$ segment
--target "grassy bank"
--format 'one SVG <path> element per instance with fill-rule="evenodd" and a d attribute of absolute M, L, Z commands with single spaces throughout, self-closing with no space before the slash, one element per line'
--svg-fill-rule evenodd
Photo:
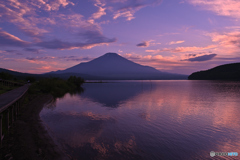
<path fill-rule="evenodd" d="M 20 107 L 20 111 L 17 118 L 10 129 L 4 130 L 5 136 L 3 140 L 2 147 L 0 147 L 0 159 L 5 160 L 13 159 L 26 160 L 33 160 L 54 159 L 60 160 L 71 159 L 71 157 L 65 154 L 64 151 L 54 144 L 54 142 L 48 134 L 45 128 L 42 124 L 39 115 L 44 105 L 45 104 L 51 102 L 55 98 L 64 96 L 67 93 L 72 93 L 81 92 L 82 90 L 81 86 L 84 82 L 83 78 L 71 76 L 68 80 L 65 80 L 57 78 L 45 78 L 33 83 L 32 84 L 29 89 L 28 94 L 25 99 L 23 104 Z"/>
<path fill-rule="evenodd" d="M 0 147 L 0 160 L 8 160 L 12 159 L 21 160 L 61 160 L 72 159 L 65 155 L 63 150 L 62 150 L 56 146 L 46 130 L 44 126 L 43 127 L 39 117 L 39 113 L 40 113 L 44 105 L 52 100 L 52 96 L 48 94 L 41 94 L 33 97 L 33 95 L 28 95 L 28 103 L 20 107 L 20 113 L 17 119 L 13 124 L 11 128 L 9 129 L 8 134 L 6 134 L 3 140 L 2 147 Z"/>
<path fill-rule="evenodd" d="M 67 81 L 59 78 L 46 78 L 39 80 L 39 81 L 32 84 L 29 89 L 29 93 L 32 94 L 42 94 L 42 93 L 46 94 L 50 94 L 54 96 L 55 97 L 61 97 L 65 95 L 67 93 L 75 93 L 82 90 L 81 86 L 84 81 L 82 78 L 73 76 L 70 76 Z"/>

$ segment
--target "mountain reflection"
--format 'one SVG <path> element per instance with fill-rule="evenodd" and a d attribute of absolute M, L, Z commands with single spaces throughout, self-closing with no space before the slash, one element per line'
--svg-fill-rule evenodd
<path fill-rule="evenodd" d="M 227 151 L 240 153 L 240 107 L 240 83 L 232 82 L 208 81 L 153 81 L 152 83 L 146 82 L 98 83 L 84 84 L 85 92 L 81 94 L 73 96 L 67 94 L 64 98 L 56 100 L 56 108 L 51 110 L 45 107 L 41 113 L 41 117 L 44 121 L 66 147 L 69 154 L 80 159 L 159 159 L 182 159 L 186 160 L 195 159 L 209 159 L 209 151 L 229 152 Z M 109 110 L 108 106 L 114 108 Z"/>
<path fill-rule="evenodd" d="M 129 82 L 127 83 L 96 83 L 84 84 L 83 89 L 84 87 L 84 91 L 80 96 L 84 98 L 90 99 L 91 101 L 100 103 L 104 106 L 106 107 L 117 108 L 121 104 L 136 96 L 145 92 L 151 92 L 152 90 L 155 86 L 155 84 L 150 82 L 140 82 L 132 83 L 134 82 Z"/>

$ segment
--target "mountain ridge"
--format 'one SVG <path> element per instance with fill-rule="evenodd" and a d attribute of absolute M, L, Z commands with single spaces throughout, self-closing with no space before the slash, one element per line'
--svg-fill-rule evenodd
<path fill-rule="evenodd" d="M 77 74 L 87 74 L 93 76 L 102 77 L 102 79 L 119 79 L 117 80 L 126 79 L 187 79 L 187 76 L 185 75 L 162 72 L 152 67 L 148 66 L 144 66 L 137 63 L 131 61 L 115 53 L 107 53 L 99 57 L 88 62 L 81 63 L 74 66 L 61 71 L 51 72 L 53 74 L 64 74 L 68 73 Z"/>

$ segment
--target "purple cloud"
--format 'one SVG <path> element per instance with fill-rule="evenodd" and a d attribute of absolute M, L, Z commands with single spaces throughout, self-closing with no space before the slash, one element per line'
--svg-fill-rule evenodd
<path fill-rule="evenodd" d="M 13 55 L 24 55 L 22 53 L 17 50 L 13 50 L 9 49 L 4 51 L 10 53 Z"/>
<path fill-rule="evenodd" d="M 13 53 L 17 52 L 17 50 L 13 50 L 9 49 L 11 50 L 4 50 L 9 53 Z"/>
<path fill-rule="evenodd" d="M 22 40 L 19 38 L 11 34 L 0 29 L 0 46 L 5 46 L 20 47 L 25 47 L 29 45 L 31 43 Z"/>
<path fill-rule="evenodd" d="M 24 48 L 24 51 L 35 53 L 37 53 L 38 54 L 40 50 L 41 49 L 29 48 Z"/>
<path fill-rule="evenodd" d="M 104 36 L 98 31 L 86 31 L 82 33 L 79 33 L 80 39 L 81 37 L 84 42 L 68 42 L 56 39 L 49 41 L 43 41 L 36 44 L 36 46 L 39 46 L 48 49 L 57 49 L 61 50 L 70 49 L 75 49 L 79 48 L 84 49 L 89 49 L 96 46 L 112 43 L 117 41 L 117 39 L 115 38 L 108 38 Z"/>
<path fill-rule="evenodd" d="M 183 61 L 192 61 L 190 62 L 199 61 L 197 62 L 203 61 L 207 61 L 212 59 L 218 54 L 210 54 L 208 55 L 204 55 L 192 58 L 186 59 Z"/>
<path fill-rule="evenodd" d="M 86 57 L 69 56 L 64 56 L 56 57 L 46 56 L 44 57 L 26 57 L 27 60 L 36 61 L 42 61 L 54 59 L 56 60 L 56 59 L 60 60 L 73 61 L 87 61 L 92 60 L 92 58 Z"/>
<path fill-rule="evenodd" d="M 148 47 L 149 46 L 149 42 L 148 41 L 144 41 L 144 42 L 138 44 L 135 46 L 142 47 Z"/>
<path fill-rule="evenodd" d="M 37 61 L 41 60 L 39 61 L 44 60 L 54 59 L 54 57 L 47 56 L 45 57 L 29 57 L 25 58 L 28 60 Z"/>

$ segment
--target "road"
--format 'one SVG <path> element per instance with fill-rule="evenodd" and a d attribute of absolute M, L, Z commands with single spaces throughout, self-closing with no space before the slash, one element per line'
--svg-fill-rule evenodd
<path fill-rule="evenodd" d="M 11 105 L 19 99 L 20 99 L 23 94 L 24 96 L 24 94 L 28 89 L 30 85 L 31 84 L 27 84 L 25 85 L 20 87 L 5 93 L 1 94 L 0 97 L 0 113 L 6 109 L 7 107 Z"/>

